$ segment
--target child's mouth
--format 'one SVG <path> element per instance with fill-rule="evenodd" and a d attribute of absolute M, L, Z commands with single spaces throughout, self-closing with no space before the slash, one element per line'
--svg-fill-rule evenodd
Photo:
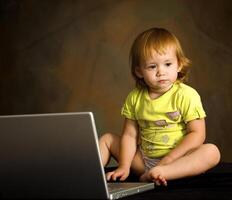
<path fill-rule="evenodd" d="M 163 84 L 167 82 L 167 80 L 159 80 L 158 82 L 161 84 Z"/>

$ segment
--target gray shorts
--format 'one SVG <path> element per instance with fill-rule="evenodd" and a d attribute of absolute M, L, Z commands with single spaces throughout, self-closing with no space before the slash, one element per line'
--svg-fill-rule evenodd
<path fill-rule="evenodd" d="M 140 146 L 140 151 L 142 155 L 143 160 L 145 165 L 145 171 L 149 171 L 151 168 L 155 167 L 162 158 L 150 158 L 146 156 Z"/>

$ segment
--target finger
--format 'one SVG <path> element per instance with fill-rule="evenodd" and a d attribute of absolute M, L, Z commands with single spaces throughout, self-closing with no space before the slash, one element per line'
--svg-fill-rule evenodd
<path fill-rule="evenodd" d="M 112 180 L 116 181 L 119 176 L 120 178 L 121 174 L 122 173 L 117 173 L 117 172 L 112 175 Z"/>
<path fill-rule="evenodd" d="M 125 174 L 123 174 L 120 179 L 120 181 L 124 181 L 127 177 L 127 175 Z"/>
<path fill-rule="evenodd" d="M 112 177 L 113 173 L 114 175 L 114 170 L 113 172 L 109 172 L 106 174 L 106 178 L 108 182 Z"/>

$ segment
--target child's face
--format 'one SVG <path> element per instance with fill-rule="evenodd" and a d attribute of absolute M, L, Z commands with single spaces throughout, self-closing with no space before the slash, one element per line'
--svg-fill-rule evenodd
<path fill-rule="evenodd" d="M 163 93 L 169 90 L 174 82 L 177 80 L 178 72 L 180 71 L 180 67 L 178 66 L 178 62 L 175 49 L 172 47 L 170 47 L 166 49 L 165 53 L 161 54 L 159 54 L 155 51 L 152 52 L 152 56 L 148 59 L 147 59 L 143 65 L 136 68 L 136 74 L 139 78 L 143 78 L 148 87 L 151 92 Z"/>

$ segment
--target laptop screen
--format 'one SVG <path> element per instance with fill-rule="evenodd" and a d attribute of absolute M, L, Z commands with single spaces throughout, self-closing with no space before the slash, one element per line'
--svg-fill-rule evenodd
<path fill-rule="evenodd" d="M 0 143 L 0 196 L 8 198 L 73 198 L 107 198 L 108 195 L 106 185 L 103 168 L 100 161 L 99 150 L 97 142 L 98 139 L 93 114 L 90 112 L 76 113 L 64 113 L 42 114 L 22 115 L 0 116 L 0 132 L 1 136 Z"/>

